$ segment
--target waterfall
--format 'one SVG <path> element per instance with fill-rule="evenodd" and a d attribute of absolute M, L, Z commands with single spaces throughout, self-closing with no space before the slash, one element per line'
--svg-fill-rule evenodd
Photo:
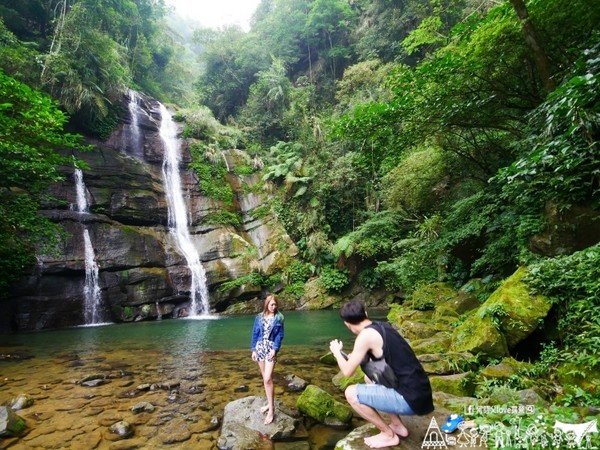
<path fill-rule="evenodd" d="M 84 314 L 85 324 L 97 324 L 101 323 L 99 311 L 98 311 L 101 300 L 101 296 L 99 284 L 99 271 L 98 266 L 95 260 L 95 254 L 91 242 L 88 229 L 84 229 L 85 263 L 85 276 L 84 297 L 85 295 Z"/>
<path fill-rule="evenodd" d="M 174 237 L 181 253 L 185 258 L 191 273 L 190 302 L 190 316 L 195 317 L 203 315 L 209 315 L 210 308 L 205 271 L 200 261 L 199 253 L 192 241 L 188 226 L 187 209 L 183 195 L 179 170 L 180 160 L 180 142 L 177 136 L 177 130 L 170 114 L 164 105 L 160 104 L 161 120 L 160 133 L 164 146 L 164 156 L 162 170 L 168 209 L 169 230 Z"/>
<path fill-rule="evenodd" d="M 86 325 L 100 324 L 101 320 L 99 308 L 101 303 L 101 294 L 99 284 L 99 269 L 95 259 L 95 255 L 88 229 L 84 227 L 83 235 L 84 241 L 85 263 L 84 307 L 84 320 Z M 83 174 L 80 168 L 76 168 L 74 174 L 77 202 L 76 207 L 78 212 L 83 215 L 88 213 L 88 204 L 85 186 L 83 180 Z"/>
<path fill-rule="evenodd" d="M 157 320 L 162 320 L 162 315 L 159 302 L 160 301 L 156 300 L 155 305 L 157 313 Z"/>
<path fill-rule="evenodd" d="M 132 148 L 132 153 L 135 155 L 139 154 L 142 155 L 143 153 L 142 149 L 140 149 L 141 135 L 138 123 L 138 116 L 141 109 L 138 104 L 138 93 L 132 90 L 128 90 L 129 98 L 128 107 L 131 119 L 129 127 L 130 131 L 127 136 L 127 144 L 131 144 Z"/>

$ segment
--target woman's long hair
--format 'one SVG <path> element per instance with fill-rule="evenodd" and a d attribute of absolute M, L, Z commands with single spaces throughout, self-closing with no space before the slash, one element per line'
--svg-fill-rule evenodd
<path fill-rule="evenodd" d="M 275 295 L 271 294 L 265 298 L 265 300 L 263 306 L 262 315 L 265 316 L 268 312 L 268 304 L 272 301 L 270 300 L 274 300 L 276 304 L 276 308 L 275 313 L 274 315 L 277 320 L 283 321 L 283 315 L 279 310 L 279 303 Z"/>

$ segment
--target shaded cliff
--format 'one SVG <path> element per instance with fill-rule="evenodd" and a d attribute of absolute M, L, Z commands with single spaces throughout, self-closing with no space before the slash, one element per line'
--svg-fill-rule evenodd
<path fill-rule="evenodd" d="M 0 305 L 4 319 L 0 327 L 27 330 L 83 325 L 85 266 L 84 230 L 88 231 L 98 269 L 98 283 L 100 290 L 100 313 L 104 321 L 124 321 L 185 316 L 189 314 L 190 271 L 168 226 L 168 209 L 162 174 L 164 146 L 159 132 L 161 117 L 158 102 L 140 95 L 123 99 L 123 114 L 115 132 L 105 142 L 91 141 L 93 151 L 75 155 L 89 166 L 82 171 L 90 213 L 77 212 L 74 168 L 64 168 L 65 181 L 53 185 L 50 190 L 53 200 L 48 201 L 42 214 L 52 219 L 64 230 L 57 253 L 38 255 L 38 264 L 29 277 L 16 286 L 9 302 Z M 267 194 L 258 193 L 251 187 L 259 181 L 258 175 L 238 176 L 233 173 L 237 161 L 245 159 L 243 152 L 232 150 L 224 153 L 228 171 L 227 179 L 234 192 L 236 213 L 242 218 L 240 226 L 210 225 L 204 219 L 224 209 L 233 208 L 201 195 L 196 175 L 186 169 L 190 160 L 187 142 L 181 139 L 181 184 L 188 210 L 189 231 L 206 274 L 211 311 L 222 311 L 238 298 L 247 299 L 260 294 L 258 286 L 242 286 L 230 291 L 218 289 L 223 283 L 254 272 L 273 274 L 286 258 L 296 253 L 296 248 L 274 216 L 263 207 L 260 214 L 255 213 L 267 199 Z"/>

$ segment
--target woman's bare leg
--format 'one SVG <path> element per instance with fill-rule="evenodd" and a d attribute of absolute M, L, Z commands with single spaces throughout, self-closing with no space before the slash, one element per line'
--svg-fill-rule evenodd
<path fill-rule="evenodd" d="M 260 370 L 261 376 L 263 379 L 264 381 L 265 366 L 265 362 L 263 361 L 258 361 L 258 363 Z M 262 414 L 266 413 L 269 409 L 268 396 L 267 399 L 267 405 L 263 406 L 260 410 L 261 414 Z"/>
<path fill-rule="evenodd" d="M 263 361 L 261 371 L 263 377 L 263 381 L 267 402 L 266 408 L 262 408 L 261 411 L 262 412 L 266 411 L 267 413 L 264 423 L 268 424 L 272 422 L 274 418 L 274 388 L 272 376 L 274 369 L 275 361 Z"/>

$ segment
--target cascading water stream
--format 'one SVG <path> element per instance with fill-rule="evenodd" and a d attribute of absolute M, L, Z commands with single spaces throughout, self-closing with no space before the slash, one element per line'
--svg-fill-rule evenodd
<path fill-rule="evenodd" d="M 99 284 L 99 269 L 95 259 L 95 253 L 91 241 L 88 229 L 84 227 L 83 235 L 84 241 L 85 265 L 84 305 L 84 320 L 86 325 L 93 325 L 102 323 L 99 310 L 101 301 L 101 294 Z M 81 215 L 88 213 L 88 205 L 85 186 L 83 180 L 83 174 L 81 169 L 76 168 L 74 174 L 75 184 L 76 188 L 77 210 Z"/>
<path fill-rule="evenodd" d="M 138 116 L 140 112 L 140 108 L 138 104 L 138 93 L 130 89 L 128 93 L 129 97 L 128 107 L 131 119 L 129 127 L 129 132 L 127 135 L 128 146 L 129 144 L 132 148 L 132 153 L 136 155 L 138 154 L 142 154 L 143 150 L 140 148 L 141 136 L 140 130 L 138 122 Z"/>
<path fill-rule="evenodd" d="M 209 315 L 210 307 L 205 271 L 201 263 L 198 251 L 192 241 L 188 226 L 187 209 L 182 191 L 181 179 L 179 171 L 180 159 L 180 142 L 177 136 L 177 130 L 171 115 L 164 105 L 160 104 L 161 120 L 160 133 L 164 146 L 164 156 L 162 170 L 168 207 L 169 223 L 169 230 L 175 238 L 179 249 L 185 258 L 191 273 L 190 302 L 190 316 L 195 317 Z"/>

